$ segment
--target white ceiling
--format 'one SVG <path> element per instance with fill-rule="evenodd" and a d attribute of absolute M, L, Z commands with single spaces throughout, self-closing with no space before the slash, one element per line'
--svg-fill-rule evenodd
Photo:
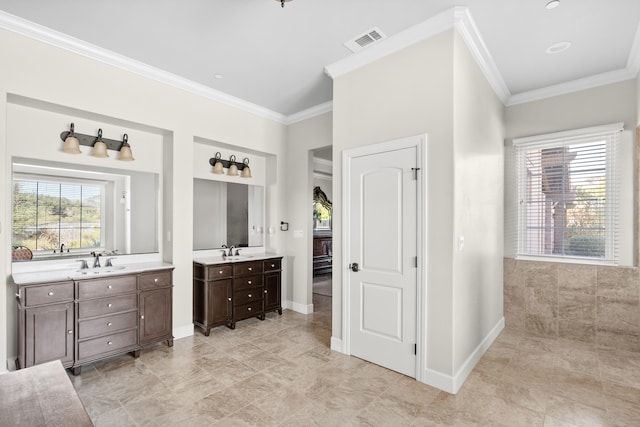
<path fill-rule="evenodd" d="M 507 88 L 507 104 L 523 100 L 634 77 L 640 67 L 640 0 L 562 0 L 558 9 L 545 10 L 546 0 L 318 0 L 292 0 L 282 8 L 277 0 L 0 0 L 0 10 L 181 77 L 285 116 L 328 102 L 332 97 L 332 81 L 324 72 L 324 67 L 353 55 L 342 43 L 376 26 L 389 38 L 454 6 L 467 6 L 497 71 L 497 76 Z M 551 55 L 544 52 L 550 45 L 563 41 L 572 41 L 572 47 L 563 53 Z"/>

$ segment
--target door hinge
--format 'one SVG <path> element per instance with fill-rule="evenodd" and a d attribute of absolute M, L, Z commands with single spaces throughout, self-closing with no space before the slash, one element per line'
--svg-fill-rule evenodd
<path fill-rule="evenodd" d="M 414 267 L 417 268 L 418 266 L 418 258 L 416 255 L 414 258 Z"/>
<path fill-rule="evenodd" d="M 414 178 L 412 179 L 417 180 L 418 178 L 418 170 L 419 172 L 420 168 L 411 168 L 411 169 L 414 173 Z"/>
<path fill-rule="evenodd" d="M 417 344 L 414 344 L 414 355 L 417 355 Z"/>

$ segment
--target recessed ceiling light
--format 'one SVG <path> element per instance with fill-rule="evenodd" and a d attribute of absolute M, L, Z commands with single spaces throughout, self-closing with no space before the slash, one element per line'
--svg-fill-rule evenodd
<path fill-rule="evenodd" d="M 567 41 L 562 41 L 564 42 L 559 42 L 554 44 L 550 46 L 546 49 L 546 53 L 551 54 L 557 54 L 565 51 L 571 47 L 571 42 Z"/>
<path fill-rule="evenodd" d="M 219 74 L 214 74 L 214 78 L 217 79 L 222 79 L 223 77 L 223 75 Z"/>
<path fill-rule="evenodd" d="M 560 5 L 560 1 L 558 0 L 552 0 L 547 3 L 546 2 L 545 8 L 549 10 L 553 9 L 559 6 Z"/>

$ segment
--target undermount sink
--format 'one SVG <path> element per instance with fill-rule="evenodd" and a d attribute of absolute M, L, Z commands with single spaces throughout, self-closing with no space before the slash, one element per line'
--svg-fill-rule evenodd
<path fill-rule="evenodd" d="M 122 270 L 127 267 L 122 265 L 120 266 L 116 266 L 102 267 L 83 269 L 76 270 L 75 273 L 86 275 L 97 275 L 116 272 Z"/>
<path fill-rule="evenodd" d="M 251 258 L 251 256 L 241 255 L 237 255 L 235 256 L 229 256 L 223 257 L 224 259 L 229 260 L 243 260 Z"/>

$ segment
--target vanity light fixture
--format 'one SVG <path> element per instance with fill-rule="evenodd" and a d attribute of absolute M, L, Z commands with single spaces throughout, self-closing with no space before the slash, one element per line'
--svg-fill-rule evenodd
<path fill-rule="evenodd" d="M 135 160 L 132 155 L 131 148 L 128 142 L 128 135 L 124 133 L 122 141 L 109 139 L 102 137 L 102 129 L 98 129 L 98 136 L 75 133 L 73 122 L 70 126 L 70 131 L 65 131 L 60 134 L 60 138 L 64 142 L 62 150 L 66 153 L 75 154 L 81 153 L 78 145 L 85 145 L 93 148 L 92 156 L 105 158 L 109 156 L 107 150 L 121 151 L 118 160 L 129 161 Z"/>
<path fill-rule="evenodd" d="M 278 1 L 281 3 L 281 7 L 284 8 L 284 3 L 287 2 L 292 1 L 290 0 L 275 0 Z"/>
<path fill-rule="evenodd" d="M 557 8 L 560 4 L 560 0 L 550 0 L 552 1 L 548 1 L 545 6 L 546 9 L 549 10 Z"/>
<path fill-rule="evenodd" d="M 236 163 L 236 159 L 235 155 L 231 155 L 229 160 L 230 164 L 228 171 L 228 175 L 231 176 L 237 176 L 239 175 L 238 171 L 238 167 Z"/>
<path fill-rule="evenodd" d="M 232 176 L 240 176 L 244 178 L 250 178 L 252 177 L 249 165 L 249 160 L 246 156 L 242 162 L 237 162 L 235 154 L 230 156 L 229 160 L 223 160 L 220 152 L 216 152 L 215 157 L 209 158 L 209 163 L 213 168 L 213 174 L 224 174 L 224 168 L 228 169 L 227 175 Z"/>
<path fill-rule="evenodd" d="M 65 138 L 63 138 L 64 143 L 63 146 L 62 151 L 66 153 L 73 154 L 79 154 L 82 152 L 79 148 L 80 143 L 74 132 L 74 123 L 70 123 L 70 132 L 65 133 L 67 134 Z"/>
<path fill-rule="evenodd" d="M 104 158 L 109 157 L 107 150 L 107 146 L 106 145 L 102 139 L 102 129 L 98 129 L 98 136 L 96 141 L 94 144 L 93 149 L 92 156 L 97 157 Z"/>

